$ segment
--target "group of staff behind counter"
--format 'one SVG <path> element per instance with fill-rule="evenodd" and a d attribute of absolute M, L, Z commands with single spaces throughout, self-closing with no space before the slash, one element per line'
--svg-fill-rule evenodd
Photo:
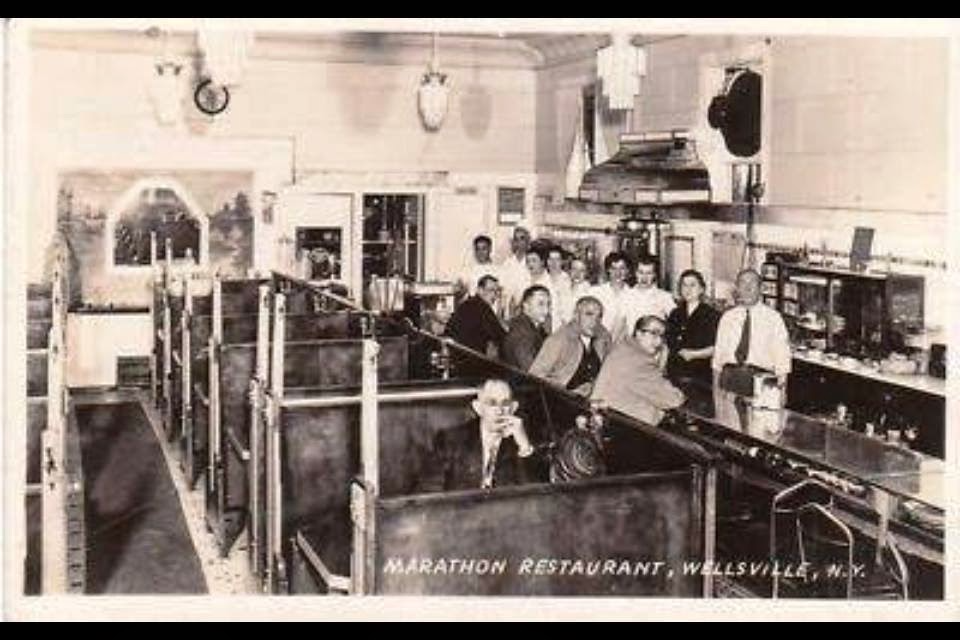
<path fill-rule="evenodd" d="M 446 334 L 467 347 L 651 424 L 658 423 L 666 410 L 681 406 L 685 398 L 675 384 L 691 379 L 747 395 L 743 379 L 759 371 L 773 372 L 783 386 L 791 365 L 789 340 L 785 324 L 777 311 L 760 303 L 760 274 L 744 269 L 736 278 L 736 305 L 722 315 L 705 300 L 706 282 L 697 270 L 684 270 L 679 279 L 679 301 L 656 285 L 656 262 L 641 259 L 635 270 L 637 286 L 626 284 L 631 267 L 628 256 L 612 251 L 603 262 L 607 281 L 593 285 L 585 280 L 586 266 L 579 260 L 571 260 L 570 273 L 563 269 L 562 250 L 553 246 L 544 251 L 531 249 L 529 232 L 517 227 L 511 245 L 513 252 L 500 266 L 490 262 L 492 243 L 486 235 L 474 240 L 474 264 L 463 272 L 478 279 L 469 286 L 472 294 L 459 305 L 447 324 Z M 470 361 L 461 357 L 459 373 L 470 376 Z M 518 271 L 524 263 L 526 275 Z"/>

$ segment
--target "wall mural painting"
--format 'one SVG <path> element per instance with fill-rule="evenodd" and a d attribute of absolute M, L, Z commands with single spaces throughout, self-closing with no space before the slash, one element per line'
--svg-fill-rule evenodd
<path fill-rule="evenodd" d="M 145 187 L 135 201 L 120 212 L 114 228 L 114 265 L 146 266 L 151 264 L 151 234 L 156 234 L 158 260 L 166 259 L 166 239 L 171 240 L 173 260 L 198 263 L 200 259 L 201 226 L 198 217 L 202 212 L 192 212 L 174 189 L 167 187 Z"/>
<path fill-rule="evenodd" d="M 218 270 L 223 277 L 246 277 L 253 263 L 253 218 L 248 196 L 243 192 L 238 192 L 231 202 L 225 203 L 209 218 L 209 264 L 211 270 Z M 176 248 L 173 253 L 176 257 Z"/>
<path fill-rule="evenodd" d="M 58 182 L 57 212 L 59 229 L 67 240 L 77 273 L 75 279 L 82 304 L 91 306 L 112 305 L 144 305 L 149 299 L 150 233 L 157 232 L 159 260 L 165 259 L 165 238 L 171 238 L 174 263 L 199 263 L 205 258 L 211 271 L 218 269 L 224 278 L 245 277 L 253 262 L 253 220 L 248 194 L 252 192 L 253 176 L 250 172 L 226 171 L 180 171 L 152 172 L 140 170 L 95 171 L 86 170 L 61 173 Z M 204 221 L 207 228 L 207 247 L 201 246 Z"/>

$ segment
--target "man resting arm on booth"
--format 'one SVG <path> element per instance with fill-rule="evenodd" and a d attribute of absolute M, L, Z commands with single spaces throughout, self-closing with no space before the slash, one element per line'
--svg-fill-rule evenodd
<path fill-rule="evenodd" d="M 548 474 L 543 456 L 532 446 L 521 418 L 515 415 L 518 405 L 507 382 L 499 379 L 489 379 L 479 388 L 477 398 L 471 403 L 479 419 L 452 429 L 440 430 L 433 439 L 432 459 L 427 462 L 428 470 L 422 476 L 415 491 L 423 493 L 488 488 L 546 481 Z"/>
<path fill-rule="evenodd" d="M 667 380 L 661 367 L 660 353 L 663 349 L 665 322 L 657 316 L 648 315 L 641 318 L 636 322 L 633 336 L 625 338 L 615 346 L 605 361 L 596 380 L 592 398 L 650 425 L 657 425 L 663 417 L 665 411 L 681 406 L 685 399 L 684 394 Z"/>

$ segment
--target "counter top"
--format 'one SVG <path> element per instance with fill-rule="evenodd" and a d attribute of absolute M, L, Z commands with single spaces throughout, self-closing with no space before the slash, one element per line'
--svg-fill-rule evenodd
<path fill-rule="evenodd" d="M 807 353 L 793 352 L 793 358 L 799 361 L 886 383 L 891 384 L 946 398 L 946 380 L 927 375 L 914 374 L 910 375 L 903 375 L 888 373 L 884 373 L 860 364 L 854 367 L 845 365 L 839 360 L 828 359 L 823 356 L 815 357 Z"/>
<path fill-rule="evenodd" d="M 914 451 L 786 409 L 772 410 L 753 406 L 751 401 L 726 391 L 691 383 L 682 387 L 688 398 L 683 410 L 688 416 L 757 442 L 767 448 L 786 454 L 787 458 L 806 461 L 838 471 L 866 485 L 870 485 L 906 499 L 918 501 L 941 510 L 945 508 L 943 492 L 944 465 L 942 460 Z M 819 472 L 811 469 L 811 478 Z"/>

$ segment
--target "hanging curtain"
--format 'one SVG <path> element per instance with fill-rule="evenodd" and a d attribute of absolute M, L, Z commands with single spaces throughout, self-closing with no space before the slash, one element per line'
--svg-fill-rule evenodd
<path fill-rule="evenodd" d="M 611 155 L 608 148 L 603 123 L 603 110 L 601 104 L 601 98 L 598 91 L 597 98 L 595 102 L 594 117 L 594 157 L 595 165 L 599 165 L 609 159 Z"/>
<path fill-rule="evenodd" d="M 584 107 L 582 93 L 579 98 L 578 114 L 575 125 L 573 142 L 565 174 L 565 197 L 570 198 L 577 198 L 579 194 L 579 188 L 584 174 L 590 166 L 589 155 L 583 134 L 584 116 Z"/>

